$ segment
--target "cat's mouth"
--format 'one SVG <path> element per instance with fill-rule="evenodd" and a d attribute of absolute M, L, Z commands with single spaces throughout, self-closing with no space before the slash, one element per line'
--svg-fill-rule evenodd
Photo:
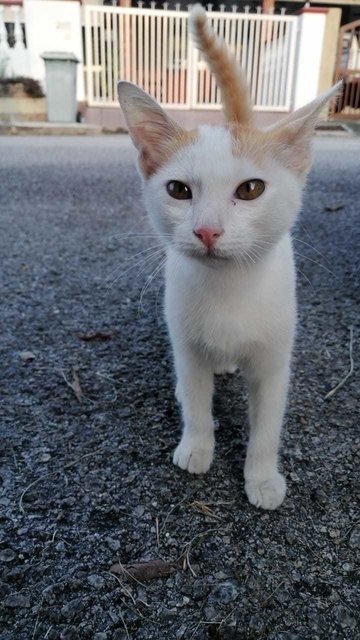
<path fill-rule="evenodd" d="M 189 257 L 194 258 L 204 263 L 217 263 L 226 262 L 230 260 L 232 256 L 225 254 L 220 250 L 215 248 L 208 248 L 207 250 L 203 251 L 196 248 L 190 248 L 182 251 Z"/>

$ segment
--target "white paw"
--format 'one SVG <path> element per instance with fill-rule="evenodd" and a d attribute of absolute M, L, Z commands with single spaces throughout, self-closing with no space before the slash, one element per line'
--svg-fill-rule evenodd
<path fill-rule="evenodd" d="M 231 374 L 235 373 L 238 367 L 234 364 L 229 363 L 229 364 L 221 366 L 216 367 L 214 371 L 215 375 L 220 375 L 227 374 L 227 373 Z"/>
<path fill-rule="evenodd" d="M 207 472 L 213 460 L 214 448 L 214 438 L 208 438 L 200 443 L 187 438 L 182 438 L 173 455 L 173 462 L 182 469 L 194 474 L 203 474 Z"/>
<path fill-rule="evenodd" d="M 286 493 L 286 483 L 284 478 L 280 473 L 276 473 L 273 477 L 265 480 L 249 480 L 245 482 L 245 489 L 249 502 L 255 506 L 265 509 L 274 510 L 282 504 Z"/>

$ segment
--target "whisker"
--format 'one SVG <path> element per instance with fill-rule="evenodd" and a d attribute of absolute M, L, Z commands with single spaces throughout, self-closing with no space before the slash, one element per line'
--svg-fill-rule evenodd
<path fill-rule="evenodd" d="M 151 283 L 159 272 L 165 263 L 166 261 L 166 255 L 155 268 L 143 287 L 140 296 L 138 307 L 138 313 L 140 313 L 142 308 L 142 304 L 143 298 L 147 290 L 151 284 Z"/>
<path fill-rule="evenodd" d="M 161 254 L 164 250 L 165 249 L 161 248 L 151 254 L 144 257 L 139 260 L 124 271 L 119 274 L 119 277 L 115 278 L 108 286 L 107 288 L 109 289 L 113 287 L 115 283 L 119 280 L 119 278 L 124 276 L 128 273 L 133 269 L 140 265 L 142 266 L 149 261 L 151 261 L 156 255 L 156 257 Z"/>

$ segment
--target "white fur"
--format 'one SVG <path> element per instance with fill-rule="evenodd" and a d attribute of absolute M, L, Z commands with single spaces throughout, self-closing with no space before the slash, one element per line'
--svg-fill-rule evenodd
<path fill-rule="evenodd" d="M 295 277 L 292 247 L 289 232 L 299 210 L 304 179 L 310 164 L 310 139 L 318 115 L 328 100 L 339 91 L 341 83 L 274 126 L 271 133 L 278 147 L 266 147 L 252 157 L 232 142 L 230 131 L 223 127 L 201 126 L 195 140 L 178 151 L 166 162 L 161 162 L 162 145 L 178 135 L 179 128 L 148 95 L 131 83 L 119 82 L 119 97 L 132 138 L 140 153 L 146 206 L 154 226 L 163 237 L 167 247 L 165 311 L 173 348 L 177 378 L 176 397 L 183 407 L 184 431 L 173 458 L 175 464 L 192 473 L 205 473 L 211 465 L 215 446 L 212 406 L 215 373 L 242 366 L 248 382 L 250 435 L 244 472 L 246 493 L 250 502 L 259 508 L 274 509 L 282 503 L 286 490 L 285 480 L 278 470 L 278 451 L 290 372 L 290 363 L 296 320 Z M 267 186 L 258 199 L 244 201 L 233 196 L 239 184 L 251 179 L 262 179 Z M 205 248 L 193 230 L 203 225 L 223 230 L 215 245 L 215 257 L 209 257 Z M 175 200 L 167 193 L 166 184 L 174 179 L 183 182 L 191 189 L 193 199 Z"/>
<path fill-rule="evenodd" d="M 249 158 L 232 155 L 230 133 L 222 127 L 201 127 L 198 140 L 191 147 L 177 154 L 145 183 L 145 201 L 154 225 L 165 237 L 167 249 L 165 312 L 174 352 L 177 383 L 176 395 L 182 406 L 185 427 L 182 438 L 174 454 L 174 463 L 192 473 L 205 473 L 211 465 L 214 449 L 214 426 L 211 412 L 214 372 L 236 365 L 242 365 L 249 383 L 251 431 L 245 468 L 245 488 L 250 502 L 257 506 L 272 509 L 280 505 L 285 495 L 285 481 L 278 471 L 277 460 L 281 426 L 285 407 L 295 322 L 295 278 L 291 243 L 288 231 L 295 218 L 300 203 L 301 185 L 298 178 L 271 158 L 264 157 L 260 168 Z M 219 254 L 228 260 L 209 260 L 193 229 L 200 222 L 221 225 L 224 230 L 216 245 Z M 234 200 L 233 194 L 239 183 L 251 178 L 262 178 L 267 184 L 264 194 L 254 201 Z M 191 187 L 194 199 L 181 201 L 170 199 L 164 186 L 171 179 L 181 180 Z"/>

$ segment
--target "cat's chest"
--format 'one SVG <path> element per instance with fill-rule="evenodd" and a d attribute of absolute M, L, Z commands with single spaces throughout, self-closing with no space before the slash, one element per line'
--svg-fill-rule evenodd
<path fill-rule="evenodd" d="M 257 340 L 261 331 L 259 324 L 259 314 L 256 314 L 257 303 L 250 299 L 245 300 L 238 291 L 229 292 L 228 296 L 224 290 L 220 295 L 209 298 L 205 292 L 197 295 L 197 301 L 191 300 L 184 320 L 188 323 L 188 329 L 192 334 L 197 342 L 208 349 L 231 354 L 241 350 L 246 344 Z"/>

